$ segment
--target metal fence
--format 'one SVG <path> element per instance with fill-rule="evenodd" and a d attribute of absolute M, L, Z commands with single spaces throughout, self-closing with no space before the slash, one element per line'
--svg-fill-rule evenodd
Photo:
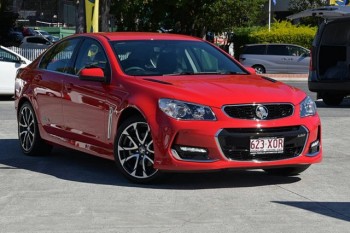
<path fill-rule="evenodd" d="M 11 50 L 19 54 L 32 61 L 37 58 L 40 54 L 46 50 L 47 49 L 33 49 L 14 47 L 9 47 Z M 73 51 L 65 51 L 64 53 L 58 53 L 59 59 L 66 59 L 71 57 L 71 52 Z M 118 56 L 121 61 L 127 59 L 130 54 L 131 53 L 125 53 L 127 54 L 122 54 L 118 55 Z"/>
<path fill-rule="evenodd" d="M 10 47 L 8 48 L 15 52 L 32 61 L 37 58 L 40 54 L 46 50 L 47 49 L 32 49 L 24 48 L 14 47 Z"/>

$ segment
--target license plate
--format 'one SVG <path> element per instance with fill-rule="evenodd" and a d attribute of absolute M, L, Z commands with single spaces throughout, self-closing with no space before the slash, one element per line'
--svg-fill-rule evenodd
<path fill-rule="evenodd" d="M 253 154 L 260 154 L 279 153 L 283 153 L 284 149 L 284 138 L 278 138 L 272 137 L 274 138 L 266 138 L 250 139 L 250 153 Z"/>

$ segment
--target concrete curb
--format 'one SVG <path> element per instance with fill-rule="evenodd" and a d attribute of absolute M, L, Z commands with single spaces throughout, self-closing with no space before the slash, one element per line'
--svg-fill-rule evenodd
<path fill-rule="evenodd" d="M 304 74 L 264 74 L 262 75 L 276 80 L 283 81 L 307 81 L 308 77 L 308 73 Z"/>

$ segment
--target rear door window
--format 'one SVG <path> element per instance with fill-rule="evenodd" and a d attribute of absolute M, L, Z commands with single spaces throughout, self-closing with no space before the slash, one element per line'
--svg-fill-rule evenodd
<path fill-rule="evenodd" d="M 266 45 L 257 45 L 253 46 L 246 46 L 244 50 L 243 54 L 249 54 L 262 55 L 266 54 Z"/>
<path fill-rule="evenodd" d="M 289 51 L 286 45 L 269 45 L 267 49 L 267 54 L 270 55 L 289 56 L 289 54 L 290 56 Z"/>
<path fill-rule="evenodd" d="M 289 55 L 292 56 L 310 56 L 310 55 L 309 51 L 303 48 L 296 46 L 290 45 L 288 45 L 286 46 L 289 52 Z"/>
<path fill-rule="evenodd" d="M 74 74 L 75 73 L 74 71 L 72 58 L 74 51 L 79 43 L 80 39 L 69 39 L 71 40 L 66 40 L 58 44 L 52 49 L 47 53 L 43 57 L 39 66 L 42 69 L 58 72 Z"/>

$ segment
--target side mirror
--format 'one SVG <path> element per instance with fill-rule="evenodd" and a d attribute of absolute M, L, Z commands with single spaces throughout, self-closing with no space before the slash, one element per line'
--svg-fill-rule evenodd
<path fill-rule="evenodd" d="M 82 69 L 79 73 L 79 79 L 81 80 L 92 81 L 101 82 L 105 82 L 106 79 L 105 78 L 103 69 L 95 67 L 93 68 L 86 68 Z"/>
<path fill-rule="evenodd" d="M 26 64 L 26 61 L 22 60 L 19 56 L 16 56 L 17 61 L 16 59 L 16 61 L 17 63 Z"/>
<path fill-rule="evenodd" d="M 255 75 L 256 74 L 256 70 L 254 68 L 250 67 L 245 67 L 246 70 L 251 74 Z"/>

